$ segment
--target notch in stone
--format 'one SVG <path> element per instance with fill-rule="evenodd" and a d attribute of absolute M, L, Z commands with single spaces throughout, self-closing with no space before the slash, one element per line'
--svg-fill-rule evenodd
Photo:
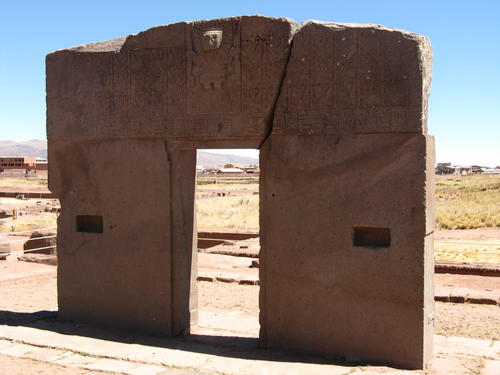
<path fill-rule="evenodd" d="M 391 243 L 391 234 L 389 228 L 367 227 L 353 227 L 353 246 L 358 247 L 385 248 L 390 247 Z"/>
<path fill-rule="evenodd" d="M 99 215 L 76 215 L 76 231 L 86 233 L 103 233 L 103 217 Z"/>

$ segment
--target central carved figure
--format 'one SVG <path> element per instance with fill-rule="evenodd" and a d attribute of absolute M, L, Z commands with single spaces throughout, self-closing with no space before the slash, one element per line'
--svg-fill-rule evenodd
<path fill-rule="evenodd" d="M 221 30 L 208 30 L 203 33 L 203 48 L 205 51 L 209 50 L 218 49 L 221 45 L 222 41 L 223 31 Z"/>
<path fill-rule="evenodd" d="M 234 99 L 241 96 L 239 50 L 238 46 L 240 37 L 239 32 L 234 30 L 234 25 L 222 24 L 220 28 L 210 28 L 194 27 L 192 31 L 192 49 L 187 50 L 187 55 L 189 99 L 189 112 L 193 114 L 207 114 L 220 112 L 220 105 L 235 111 L 241 111 L 241 105 Z M 212 26 L 219 25 L 216 21 Z"/>

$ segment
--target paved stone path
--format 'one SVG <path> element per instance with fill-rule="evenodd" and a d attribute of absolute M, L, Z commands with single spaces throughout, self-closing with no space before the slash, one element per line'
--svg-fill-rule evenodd
<path fill-rule="evenodd" d="M 0 311 L 3 315 L 0 331 L 0 355 L 37 360 L 49 364 L 85 369 L 128 374 L 162 374 L 166 375 L 211 374 L 245 375 L 264 374 L 330 374 L 334 375 L 407 374 L 423 374 L 423 371 L 405 371 L 382 366 L 370 366 L 357 363 L 335 363 L 316 357 L 297 357 L 282 352 L 259 350 L 257 338 L 259 326 L 256 317 L 242 311 L 227 311 L 207 307 L 199 310 L 201 326 L 193 327 L 193 334 L 187 338 L 177 339 L 164 339 L 141 336 L 54 320 L 55 312 L 30 312 Z M 435 336 L 435 356 L 426 375 L 466 375 L 471 374 L 500 375 L 500 343 L 493 341 L 451 337 Z M 256 275 L 257 269 L 248 268 L 249 259 L 239 259 L 234 263 L 225 260 L 227 256 L 221 255 L 214 258 L 201 257 L 200 270 L 215 277 L 222 276 L 245 280 L 250 273 Z M 37 278 L 56 273 L 53 267 L 15 262 L 15 274 L 0 274 L 0 283 L 5 286 L 20 278 Z M 436 287 L 462 288 L 463 276 L 437 276 L 441 282 Z M 481 277 L 473 285 L 476 290 L 494 288 L 498 299 L 497 285 Z M 212 261 L 219 264 L 215 268 Z"/>
<path fill-rule="evenodd" d="M 234 331 L 215 332 L 209 327 L 199 327 L 194 334 L 186 338 L 169 339 L 134 335 L 66 322 L 61 322 L 48 318 L 53 312 L 26 314 L 0 326 L 0 355 L 28 358 L 59 365 L 134 375 L 173 374 L 207 374 L 250 375 L 261 374 L 286 375 L 301 374 L 358 375 L 381 374 L 422 374 L 422 371 L 399 370 L 383 366 L 370 366 L 357 363 L 334 363 L 318 357 L 295 356 L 281 352 L 260 350 L 257 339 L 250 337 L 237 337 Z M 497 375 L 500 364 L 500 343 L 492 341 L 452 337 L 435 336 L 435 357 L 432 361 L 427 374 L 440 375 L 465 375 L 472 374 Z"/>

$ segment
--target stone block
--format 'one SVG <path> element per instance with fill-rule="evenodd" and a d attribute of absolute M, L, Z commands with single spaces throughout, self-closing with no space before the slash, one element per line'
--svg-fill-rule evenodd
<path fill-rule="evenodd" d="M 343 24 L 314 21 L 309 21 L 294 35 L 293 46 L 275 113 L 273 134 L 413 133 L 426 133 L 427 100 L 430 88 L 432 51 L 428 39 L 417 34 L 375 25 Z"/>
<path fill-rule="evenodd" d="M 47 56 L 47 132 L 49 140 L 49 187 L 62 201 L 58 225 L 58 294 L 60 318 L 86 321 L 167 336 L 186 334 L 197 317 L 196 268 L 197 262 L 194 202 L 196 148 L 261 148 L 261 245 L 260 273 L 261 340 L 270 346 L 315 353 L 389 363 L 408 368 L 423 368 L 431 355 L 434 314 L 432 234 L 434 227 L 434 142 L 426 133 L 427 102 L 430 86 L 431 47 L 427 39 L 416 34 L 374 25 L 341 24 L 311 21 L 298 27 L 292 20 L 250 16 L 162 25 L 125 38 L 58 51 Z"/>
<path fill-rule="evenodd" d="M 290 43 L 296 27 L 294 21 L 256 16 L 231 18 L 180 23 L 156 27 L 134 35 L 102 43 L 95 43 L 52 53 L 47 56 L 47 98 L 49 105 L 47 116 L 47 132 L 49 138 L 114 138 L 165 137 L 195 141 L 201 139 L 241 141 L 243 146 L 256 148 L 268 132 L 272 119 L 273 107 L 278 95 L 290 49 Z M 213 38 L 214 42 L 211 46 L 204 42 L 208 38 Z"/>
<path fill-rule="evenodd" d="M 163 141 L 151 139 L 147 140 L 91 140 L 82 142 L 61 140 L 50 140 L 49 153 L 53 166 L 49 171 L 50 186 L 60 199 L 63 208 L 58 219 L 58 301 L 60 318 L 100 323 L 159 334 L 171 334 L 171 286 L 170 179 L 169 170 L 170 166 Z M 91 218 L 80 227 L 77 222 L 79 217 Z M 101 222 L 101 228 L 96 227 L 92 220 Z"/>
<path fill-rule="evenodd" d="M 261 335 L 269 346 L 334 354 L 341 356 L 354 355 L 364 360 L 381 361 L 385 359 L 402 367 L 421 368 L 431 355 L 433 316 L 432 282 L 432 274 L 424 268 L 424 259 L 432 259 L 432 243 L 426 242 L 426 193 L 432 186 L 427 183 L 431 170 L 427 169 L 428 137 L 420 134 L 348 134 L 344 135 L 273 135 L 261 151 L 261 237 L 260 271 L 261 289 L 260 303 L 261 319 Z M 377 243 L 356 245 L 354 228 L 384 229 L 390 232 L 389 243 L 382 246 Z"/>

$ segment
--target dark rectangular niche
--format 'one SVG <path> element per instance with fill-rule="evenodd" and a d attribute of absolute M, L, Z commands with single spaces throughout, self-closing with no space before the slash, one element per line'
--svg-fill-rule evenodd
<path fill-rule="evenodd" d="M 389 228 L 363 227 L 354 227 L 353 240 L 353 246 L 360 247 L 365 247 L 386 248 L 390 247 L 391 241 L 391 236 Z"/>
<path fill-rule="evenodd" d="M 99 215 L 76 215 L 76 231 L 86 233 L 103 233 L 103 217 Z"/>

